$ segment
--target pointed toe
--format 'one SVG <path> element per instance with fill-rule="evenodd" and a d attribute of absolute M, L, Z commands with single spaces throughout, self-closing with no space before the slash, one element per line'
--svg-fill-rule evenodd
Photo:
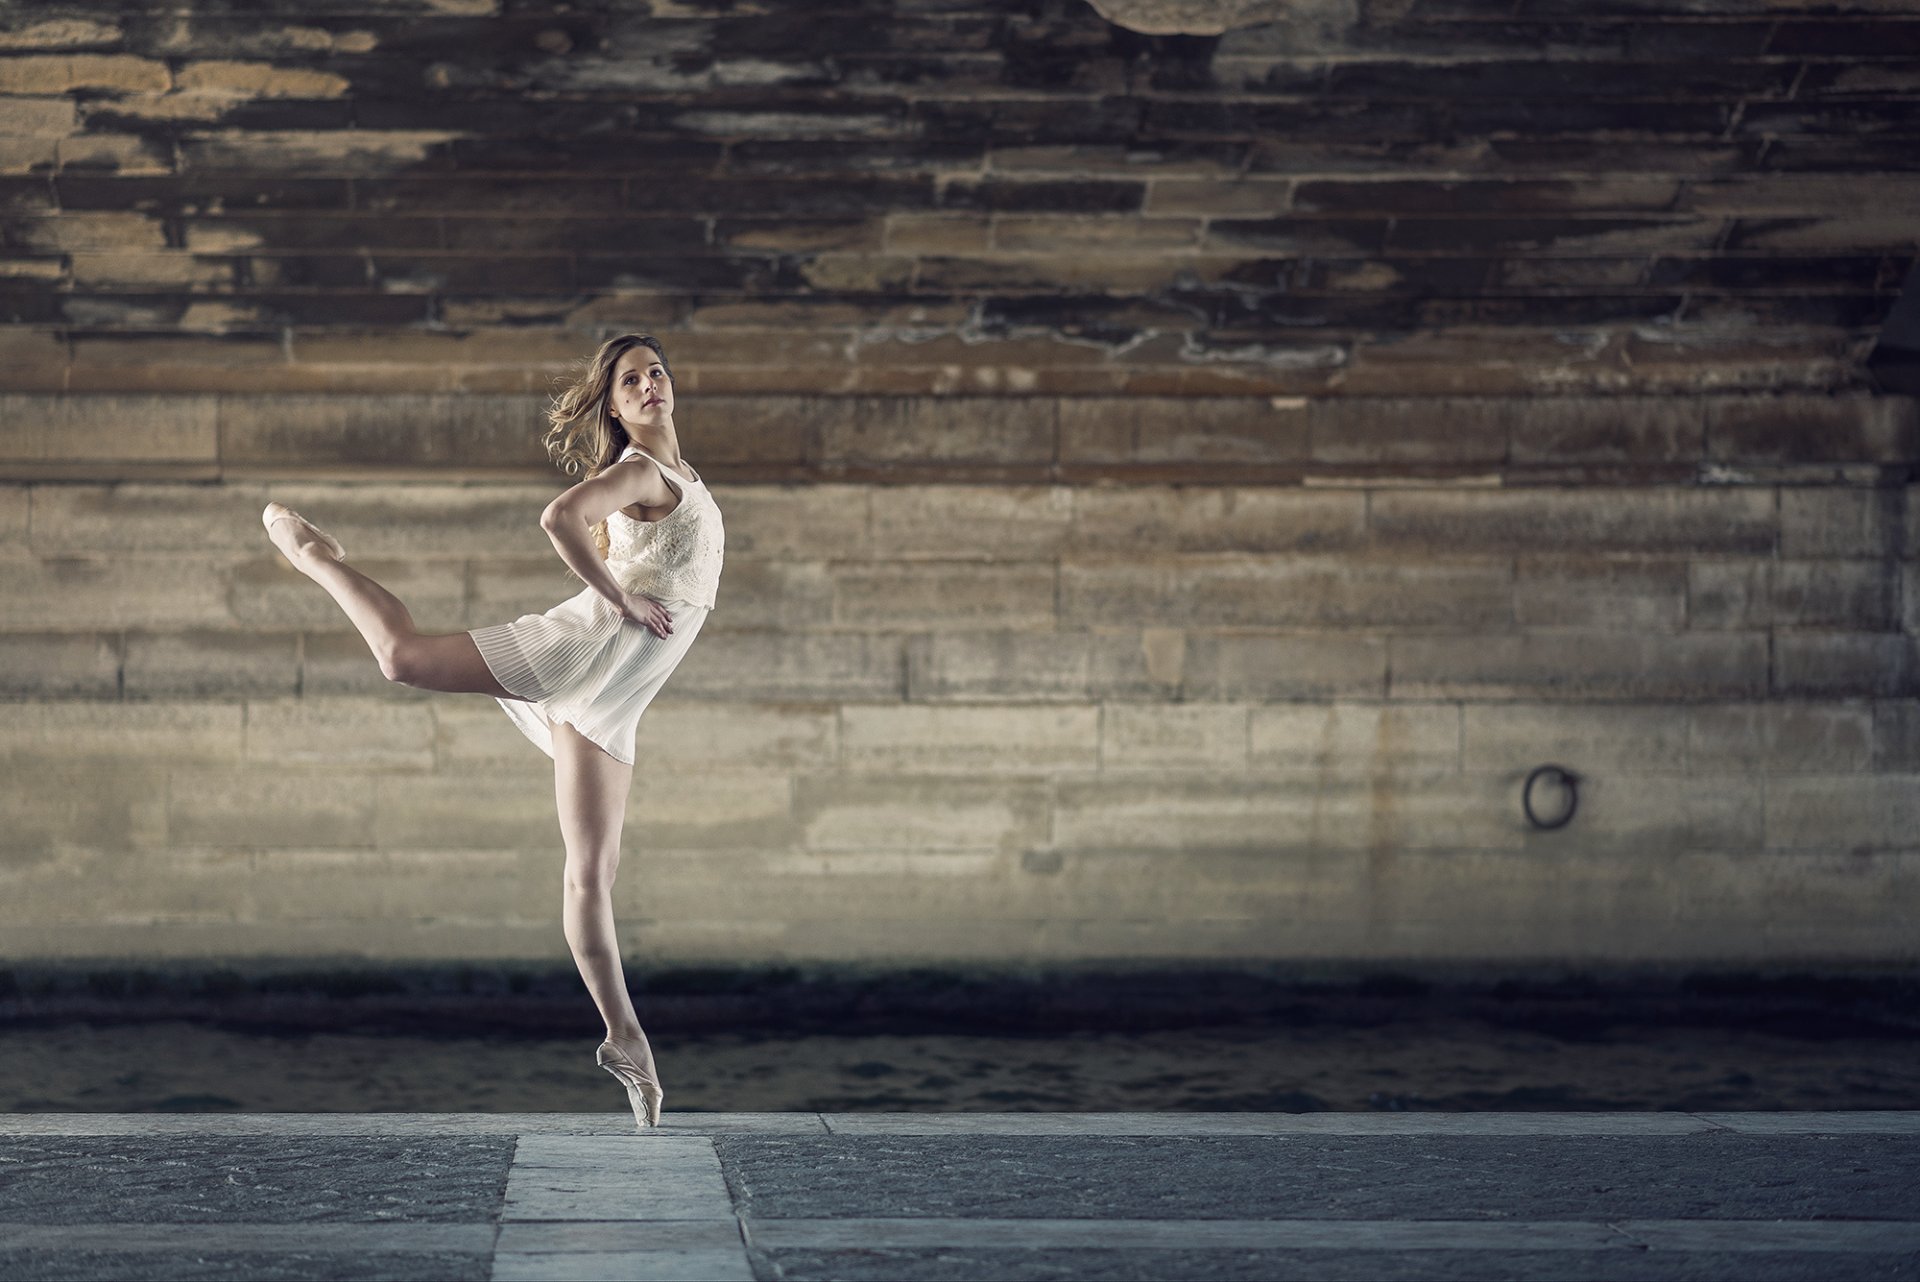
<path fill-rule="evenodd" d="M 267 503 L 262 512 L 262 525 L 270 531 L 276 522 L 282 520 L 292 520 L 303 526 L 325 546 L 334 559 L 341 561 L 346 559 L 343 547 L 337 540 L 289 507 L 276 501 Z"/>

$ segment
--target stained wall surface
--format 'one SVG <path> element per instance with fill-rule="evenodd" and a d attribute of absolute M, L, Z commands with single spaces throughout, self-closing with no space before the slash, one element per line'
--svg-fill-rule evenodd
<path fill-rule="evenodd" d="M 1319 5 L 1215 35 L 1141 34 L 1078 3 L 605 7 L 333 0 L 246 11 L 200 3 L 31 7 L 0 18 L 0 951 L 11 957 L 564 958 L 552 768 L 489 700 L 387 684 L 341 612 L 266 543 L 258 511 L 271 497 L 311 515 L 438 632 L 541 611 L 575 590 L 535 518 L 563 483 L 536 443 L 552 381 L 607 334 L 655 331 L 675 361 L 683 454 L 714 485 L 730 538 L 717 612 L 643 727 L 616 903 L 628 952 L 649 961 L 1440 960 L 1729 963 L 1914 960 L 1920 893 L 1920 408 L 1874 387 L 1862 364 L 1917 252 L 1920 18 L 1863 0 L 1813 7 L 1459 0 Z M 1523 783 L 1547 762 L 1580 775 L 1574 821 L 1545 831 L 1522 813 Z"/>

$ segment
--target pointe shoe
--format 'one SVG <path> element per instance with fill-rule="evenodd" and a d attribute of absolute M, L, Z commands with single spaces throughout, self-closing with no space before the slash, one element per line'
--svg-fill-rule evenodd
<path fill-rule="evenodd" d="M 336 560 L 345 561 L 344 549 L 339 542 L 286 505 L 276 502 L 269 502 L 262 511 L 263 526 L 270 531 L 274 523 L 281 520 L 297 521 L 318 538 Z"/>
<path fill-rule="evenodd" d="M 596 1052 L 596 1063 L 611 1073 L 625 1086 L 637 1126 L 641 1130 L 658 1126 L 664 1094 L 654 1076 L 610 1037 L 601 1043 Z"/>

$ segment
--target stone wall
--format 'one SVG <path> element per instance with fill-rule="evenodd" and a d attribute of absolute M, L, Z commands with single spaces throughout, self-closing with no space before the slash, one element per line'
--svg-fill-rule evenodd
<path fill-rule="evenodd" d="M 436 631 L 543 610 L 575 589 L 534 520 L 560 481 L 535 444 L 553 379 L 612 332 L 653 330 L 675 361 L 684 453 L 713 484 L 730 532 L 719 610 L 645 724 L 617 902 L 632 954 L 656 961 L 1442 960 L 1640 962 L 1913 961 L 1920 896 L 1920 537 L 1916 403 L 1877 394 L 1861 365 L 1920 246 L 1920 18 L 1898 0 L 1309 0 L 1246 4 L 1205 32 L 1161 4 L 915 0 L 630 5 L 529 0 L 154 0 L 0 12 L 0 950 L 10 956 L 560 958 L 558 835 L 547 762 L 488 701 L 387 686 L 341 613 L 266 544 L 257 513 L 271 496 L 314 516 Z M 1520 813 L 1521 782 L 1545 761 L 1583 775 L 1574 823 L 1541 832 Z"/>
<path fill-rule="evenodd" d="M 644 725 L 617 903 L 633 955 L 653 961 L 1227 959 L 1720 962 L 1911 960 L 1920 890 L 1920 523 L 1911 519 L 1916 403 L 1886 398 L 1314 402 L 952 398 L 819 400 L 780 414 L 689 394 L 679 413 L 685 455 L 710 474 L 729 529 L 718 610 Z M 548 764 L 489 700 L 388 686 L 332 601 L 278 558 L 257 522 L 269 496 L 312 514 L 432 630 L 455 630 L 546 608 L 574 589 L 534 519 L 559 482 L 513 471 L 539 404 L 507 398 L 300 400 L 17 396 L 0 406 L 17 479 L 0 490 L 5 857 L 0 927 L 14 955 L 558 957 L 559 846 Z M 1522 816 L 1521 782 L 1544 761 L 1583 775 L 1574 822 L 1542 832 Z M 772 437 L 785 429 L 804 480 L 723 479 Z"/>

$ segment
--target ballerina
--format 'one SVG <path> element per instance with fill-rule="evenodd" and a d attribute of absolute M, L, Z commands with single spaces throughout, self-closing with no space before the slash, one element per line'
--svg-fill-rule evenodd
<path fill-rule="evenodd" d="M 616 941 L 611 896 L 641 714 L 677 666 L 713 608 L 725 549 L 722 516 L 705 483 L 683 460 L 673 419 L 675 388 L 660 342 L 650 335 L 626 334 L 604 343 L 548 411 L 547 450 L 569 475 L 585 467 L 587 476 L 549 503 L 539 521 L 583 590 L 541 614 L 449 634 L 421 634 L 404 604 L 374 580 L 346 563 L 343 545 L 282 503 L 269 502 L 261 515 L 269 538 L 294 566 L 331 594 L 363 636 L 385 679 L 423 690 L 490 694 L 524 734 L 553 759 L 560 826 L 566 852 L 562 920 L 567 943 L 607 1029 L 594 1060 L 624 1085 L 638 1128 L 658 1127 L 664 1094 L 652 1053 L 628 993 Z"/>

